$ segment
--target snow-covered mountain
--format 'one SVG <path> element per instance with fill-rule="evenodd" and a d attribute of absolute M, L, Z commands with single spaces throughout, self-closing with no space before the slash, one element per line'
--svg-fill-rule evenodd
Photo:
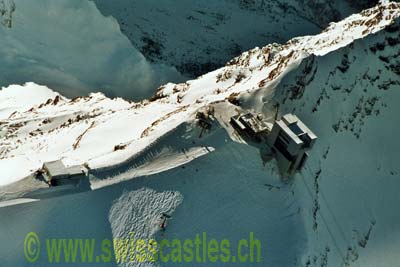
<path fill-rule="evenodd" d="M 306 0 L 252 1 L 237 0 L 233 1 L 138 1 L 124 0 L 117 1 L 63 0 L 59 1 L 45 0 L 30 1 L 18 0 L 0 0 L 0 7 L 0 58 L 0 86 L 30 82 L 46 85 L 68 97 L 84 95 L 94 91 L 100 91 L 110 97 L 119 96 L 129 99 L 138 100 L 149 97 L 157 87 L 167 82 L 181 82 L 221 67 L 230 59 L 257 45 L 276 42 L 284 43 L 292 37 L 319 33 L 330 21 L 337 21 L 346 16 L 360 11 L 362 7 L 373 6 L 375 1 L 352 1 L 344 0 L 336 1 L 326 0 L 310 1 Z"/>
<path fill-rule="evenodd" d="M 175 66 L 179 72 L 190 77 L 201 75 L 220 67 L 224 65 L 228 60 L 257 45 L 276 42 L 283 43 L 296 36 L 315 34 L 319 32 L 331 22 L 337 21 L 353 13 L 357 13 L 363 9 L 374 6 L 378 1 L 353 1 L 341 0 L 337 1 L 325 0 L 312 1 L 304 0 L 279 0 L 275 1 L 255 0 L 234 0 L 206 1 L 187 0 L 179 1 L 174 0 L 160 1 L 153 0 L 143 1 L 122 0 L 115 2 L 104 0 L 94 0 L 95 4 L 103 14 L 117 19 L 122 31 L 137 49 L 151 62 L 162 62 L 170 66 Z"/>
<path fill-rule="evenodd" d="M 399 244 L 399 215 L 396 211 L 399 198 L 395 188 L 399 186 L 400 171 L 397 153 L 400 149 L 400 143 L 397 139 L 400 133 L 398 122 L 400 92 L 399 65 L 400 38 L 399 33 L 400 25 L 398 21 L 380 33 L 355 42 L 351 45 L 321 57 L 311 57 L 306 60 L 295 70 L 284 77 L 276 89 L 274 101 L 278 102 L 282 113 L 293 112 L 305 121 L 318 134 L 319 139 L 306 170 L 295 181 L 295 188 L 300 191 L 302 211 L 309 235 L 309 251 L 304 258 L 304 266 L 396 266 L 399 260 L 396 250 Z"/>
<path fill-rule="evenodd" d="M 330 26 L 318 35 L 295 38 L 283 45 L 274 44 L 251 50 L 232 60 L 224 67 L 193 80 L 180 84 L 167 84 L 159 88 L 152 98 L 138 103 L 134 103 L 120 99 L 110 99 L 99 93 L 70 100 L 42 87 L 30 83 L 17 90 L 13 86 L 2 90 L 0 94 L 1 100 L 2 137 L 0 166 L 26 166 L 16 173 L 12 167 L 9 172 L 1 174 L 3 183 L 18 180 L 36 171 L 44 161 L 63 159 L 67 165 L 71 165 L 87 163 L 91 168 L 100 168 L 125 161 L 145 148 L 159 138 L 183 123 L 193 119 L 196 111 L 213 103 L 224 101 L 229 104 L 228 98 L 246 98 L 253 109 L 261 111 L 282 77 L 300 64 L 302 60 L 311 56 L 321 56 L 350 44 L 355 40 L 376 32 L 393 22 L 399 15 L 399 8 L 397 3 L 388 3 L 362 12 Z M 103 136 L 107 136 L 107 140 L 101 140 Z M 103 146 L 97 146 L 100 141 Z M 34 97 L 36 90 L 38 97 Z M 28 96 L 30 100 L 24 101 Z"/>
<path fill-rule="evenodd" d="M 396 127 L 399 95 L 398 60 L 400 3 L 384 3 L 331 25 L 320 34 L 295 38 L 283 45 L 273 44 L 251 50 L 232 60 L 224 67 L 182 84 L 167 84 L 159 88 L 152 98 L 136 103 L 117 98 L 110 99 L 99 93 L 73 99 L 66 98 L 48 88 L 31 83 L 21 86 L 14 85 L 0 90 L 1 149 L 0 154 L 1 183 L 2 199 L 12 190 L 27 183 L 30 175 L 45 161 L 61 159 L 68 165 L 87 163 L 94 173 L 91 181 L 94 191 L 12 207 L 2 208 L 0 212 L 6 230 L 0 229 L 0 238 L 9 242 L 0 243 L 0 256 L 9 266 L 19 263 L 23 238 L 33 225 L 43 234 L 61 236 L 120 236 L 139 229 L 142 237 L 157 235 L 152 227 L 162 209 L 173 209 L 173 218 L 165 235 L 186 238 L 194 233 L 206 231 L 218 237 L 241 238 L 244 232 L 254 231 L 263 244 L 263 262 L 272 266 L 396 266 L 400 218 L 397 213 L 399 173 L 396 154 L 400 148 L 396 138 L 400 133 Z M 226 121 L 241 108 L 262 111 L 268 118 L 270 109 L 279 103 L 280 113 L 295 112 L 319 137 L 306 168 L 288 184 L 281 183 L 273 164 L 264 165 L 256 148 L 233 142 Z M 199 138 L 200 130 L 193 123 L 196 112 L 211 105 L 215 107 L 216 122 L 210 132 Z"/>

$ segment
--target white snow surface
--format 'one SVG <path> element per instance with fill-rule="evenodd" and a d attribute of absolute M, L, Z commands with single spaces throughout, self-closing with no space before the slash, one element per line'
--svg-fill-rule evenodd
<path fill-rule="evenodd" d="M 146 162 L 142 164 L 137 166 L 133 166 L 126 172 L 110 177 L 106 179 L 99 180 L 95 180 L 95 179 L 91 181 L 91 188 L 94 190 L 126 181 L 132 179 L 136 177 L 147 176 L 163 172 L 180 166 L 188 163 L 215 150 L 213 147 L 194 147 L 183 153 L 174 153 L 173 151 L 169 151 L 169 149 L 165 149 L 154 156 Z"/>
<path fill-rule="evenodd" d="M 172 214 L 175 210 L 183 201 L 183 197 L 179 192 L 169 191 L 157 192 L 154 190 L 147 188 L 141 188 L 141 189 L 129 192 L 125 192 L 116 200 L 114 202 L 110 210 L 109 216 L 109 220 L 114 240 L 119 238 L 124 239 L 130 238 L 132 240 L 136 240 L 141 239 L 147 242 L 155 238 L 155 234 L 159 231 L 159 226 L 162 222 L 161 214 Z M 119 266 L 154 266 L 153 264 L 145 263 L 139 263 L 132 258 L 132 262 L 124 260 L 126 259 L 119 259 Z M 115 252 L 118 248 L 114 247 Z"/>
<path fill-rule="evenodd" d="M 39 201 L 41 200 L 37 199 L 21 198 L 20 198 L 18 199 L 16 199 L 5 201 L 0 202 L 0 208 L 21 204 L 34 202 Z"/>
<path fill-rule="evenodd" d="M 349 17 L 340 22 L 331 24 L 327 29 L 318 35 L 295 38 L 282 45 L 272 44 L 246 52 L 229 62 L 222 68 L 182 84 L 169 83 L 159 88 L 153 98 L 135 103 L 118 98 L 110 99 L 99 93 L 93 93 L 86 97 L 81 97 L 70 100 L 59 95 L 50 89 L 31 83 L 22 86 L 14 85 L 0 90 L 0 170 L 0 186 L 22 179 L 40 168 L 43 162 L 60 159 L 68 166 L 87 163 L 90 168 L 101 168 L 123 163 L 181 124 L 192 120 L 197 110 L 215 102 L 226 101 L 229 96 L 246 95 L 255 98 L 253 103 L 264 103 L 263 95 L 267 92 L 270 96 L 282 77 L 288 72 L 299 65 L 303 59 L 311 55 L 321 56 L 345 46 L 356 40 L 377 32 L 393 22 L 400 14 L 400 3 L 382 3 L 375 7 Z M 262 108 L 254 104 L 253 109 Z"/>

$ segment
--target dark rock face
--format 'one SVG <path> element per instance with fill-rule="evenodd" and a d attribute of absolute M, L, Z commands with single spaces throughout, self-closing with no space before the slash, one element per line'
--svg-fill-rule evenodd
<path fill-rule="evenodd" d="M 162 51 L 164 47 L 162 44 L 162 42 L 156 39 L 151 39 L 151 38 L 147 36 L 143 36 L 141 39 L 142 43 L 143 41 L 143 45 L 144 46 L 140 47 L 140 50 L 145 57 L 148 58 L 150 62 L 155 62 L 157 58 L 158 59 L 161 59 L 162 53 Z"/>
<path fill-rule="evenodd" d="M 368 8 L 375 5 L 380 1 L 377 0 L 360 0 L 356 1 L 348 1 L 349 5 L 354 8 L 357 9 L 363 9 Z"/>
<path fill-rule="evenodd" d="M 12 27 L 13 13 L 15 12 L 16 8 L 16 7 L 15 3 L 11 0 L 1 0 L 0 3 L 0 25 L 4 26 L 5 27 L 10 28 Z"/>
<path fill-rule="evenodd" d="M 364 8 L 375 5 L 377 1 L 323 0 L 281 0 L 277 1 L 261 0 L 248 0 L 190 1 L 178 0 L 154 1 L 123 0 L 116 2 L 105 0 L 93 0 L 103 15 L 110 15 L 117 19 L 122 31 L 150 62 L 158 62 L 174 67 L 183 74 L 189 77 L 196 77 L 222 66 L 230 59 L 256 46 L 261 46 L 274 42 L 283 43 L 294 37 L 318 33 L 332 21 L 337 21 Z"/>

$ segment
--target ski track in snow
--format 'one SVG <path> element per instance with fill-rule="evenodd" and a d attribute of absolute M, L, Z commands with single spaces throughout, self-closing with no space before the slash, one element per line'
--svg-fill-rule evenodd
<path fill-rule="evenodd" d="M 197 158 L 205 155 L 215 150 L 211 147 L 197 147 L 189 149 L 183 153 L 174 153 L 166 149 L 158 154 L 146 159 L 146 163 L 136 166 L 137 165 L 132 166 L 129 170 L 120 174 L 104 179 L 95 179 L 91 181 L 91 187 L 94 191 L 103 187 L 108 186 L 132 179 L 136 177 L 153 175 L 154 174 L 166 171 L 170 169 L 178 167 L 184 164 L 188 163 Z"/>

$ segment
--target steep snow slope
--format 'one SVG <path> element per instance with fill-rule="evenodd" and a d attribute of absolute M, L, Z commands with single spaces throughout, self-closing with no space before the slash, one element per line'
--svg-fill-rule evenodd
<path fill-rule="evenodd" d="M 182 81 L 183 77 L 172 67 L 149 63 L 121 32 L 118 23 L 112 18 L 106 18 L 98 11 L 94 3 L 89 1 L 67 0 L 54 1 L 48 0 L 27 1 L 21 0 L 1 0 L 0 5 L 0 64 L 0 87 L 15 83 L 19 84 L 31 81 L 48 86 L 69 97 L 88 94 L 93 91 L 101 91 L 111 96 L 115 95 L 138 99 L 149 96 L 159 85 L 171 80 Z"/>
<path fill-rule="evenodd" d="M 352 43 L 355 40 L 376 32 L 393 22 L 400 14 L 400 5 L 396 3 L 386 3 L 351 16 L 340 22 L 331 25 L 319 35 L 295 38 L 283 45 L 274 44 L 261 48 L 256 48 L 232 60 L 224 67 L 193 80 L 182 84 L 168 84 L 161 87 L 151 99 L 136 104 L 120 99 L 109 99 L 99 93 L 71 100 L 57 96 L 39 105 L 29 105 L 1 121 L 3 136 L 1 140 L 0 167 L 6 169 L 6 166 L 25 166 L 16 172 L 12 168 L 1 174 L 1 183 L 6 184 L 19 179 L 39 169 L 42 163 L 49 160 L 62 159 L 68 165 L 87 163 L 92 168 L 100 168 L 123 162 L 134 156 L 161 137 L 184 122 L 192 120 L 196 111 L 210 104 L 238 97 L 245 99 L 251 99 L 252 109 L 262 109 L 282 77 L 291 70 L 299 65 L 303 59 L 313 55 L 321 56 Z M 25 95 L 17 95 L 13 101 L 18 102 Z M 55 94 L 49 90 L 50 95 Z"/>
<path fill-rule="evenodd" d="M 312 153 L 307 170 L 303 170 L 303 175 L 295 178 L 296 187 L 302 197 L 302 212 L 309 236 L 309 251 L 304 259 L 304 263 L 309 262 L 308 266 L 397 266 L 399 261 L 398 251 L 400 231 L 399 227 L 400 217 L 398 211 L 399 197 L 398 193 L 400 173 L 397 154 L 400 149 L 398 120 L 400 95 L 399 62 L 400 40 L 399 21 L 378 34 L 373 35 L 323 57 L 312 57 L 303 62 L 297 69 L 285 77 L 276 90 L 275 101 L 281 103 L 281 112 L 295 112 L 317 133 L 319 139 Z"/>
<path fill-rule="evenodd" d="M 139 157 L 139 162 L 126 162 L 115 169 L 97 173 L 99 189 L 90 192 L 42 200 L 38 202 L 0 209 L 0 257 L 4 265 L 25 267 L 26 261 L 22 256 L 24 235 L 32 230 L 38 232 L 40 237 L 78 238 L 83 237 L 101 239 L 128 235 L 133 230 L 144 236 L 162 238 L 152 227 L 159 212 L 169 209 L 174 212 L 164 237 L 186 239 L 204 231 L 216 238 L 229 238 L 233 243 L 253 231 L 263 244 L 262 266 L 313 266 L 326 267 L 349 266 L 392 267 L 398 264 L 399 216 L 397 212 L 399 180 L 398 156 L 399 144 L 396 140 L 400 130 L 396 127 L 399 95 L 398 74 L 399 29 L 398 22 L 382 31 L 346 46 L 354 39 L 381 29 L 399 14 L 399 4 L 386 5 L 346 19 L 343 33 L 340 25 L 333 25 L 319 36 L 299 38 L 283 46 L 275 45 L 253 50 L 234 60 L 226 67 L 187 83 L 179 85 L 168 84 L 160 89 L 151 102 L 130 103 L 121 99 L 112 100 L 98 94 L 72 100 L 61 97 L 52 91 L 33 84 L 4 89 L 0 93 L 0 104 L 7 99 L 9 104 L 1 107 L 1 121 L 5 136 L 0 147 L 8 149 L 3 160 L 12 162 L 30 152 L 38 167 L 42 159 L 63 157 L 67 163 L 89 162 L 93 166 L 102 166 L 120 162 L 139 153 L 142 143 L 149 155 L 162 155 L 161 151 L 193 147 L 215 147 L 214 152 L 177 168 L 138 178 L 133 168 L 142 160 L 146 162 L 147 156 Z M 212 132 L 199 139 L 198 132 L 191 130 L 191 114 L 204 105 L 218 101 L 241 92 L 239 100 L 258 109 L 268 109 L 269 102 L 280 103 L 280 113 L 294 111 L 319 137 L 306 168 L 289 184 L 280 183 L 273 163 L 264 167 L 257 148 L 233 142 L 223 128 L 213 127 Z M 30 90 L 41 92 L 39 99 L 30 99 L 28 105 L 17 105 L 21 100 L 28 101 L 23 94 L 12 94 L 17 90 Z M 11 172 L 4 182 L 11 178 L 19 179 L 6 164 L 0 168 Z M 43 252 L 38 262 L 43 266 L 51 266 Z M 73 147 L 76 141 L 84 153 L 75 153 Z M 44 136 L 37 132 L 30 136 L 28 132 L 40 128 Z M 35 147 L 47 142 L 51 145 L 44 149 Z M 244 266 L 241 262 L 225 266 Z M 9 106 L 16 106 L 14 115 Z M 186 111 L 178 109 L 189 104 Z M 90 160 L 92 148 L 96 155 Z M 75 266 L 88 266 L 78 262 Z M 199 266 L 194 262 L 186 266 Z M 215 266 L 213 262 L 202 266 Z M 104 139 L 111 135 L 115 140 Z"/>
<path fill-rule="evenodd" d="M 146 1 L 130 0 L 111 1 L 105 0 L 93 0 L 104 15 L 110 15 L 117 19 L 122 31 L 150 62 L 162 62 L 175 67 L 182 73 L 194 77 L 208 72 L 222 66 L 230 59 L 257 45 L 276 42 L 283 43 L 296 36 L 315 34 L 327 26 L 329 22 L 337 21 L 353 13 L 357 13 L 363 9 L 374 6 L 378 1 L 320 0 L 316 1 L 302 0 L 280 0 L 276 1 L 256 0 L 231 0 L 207 1 L 169 0 L 164 1 L 150 0 Z"/>

